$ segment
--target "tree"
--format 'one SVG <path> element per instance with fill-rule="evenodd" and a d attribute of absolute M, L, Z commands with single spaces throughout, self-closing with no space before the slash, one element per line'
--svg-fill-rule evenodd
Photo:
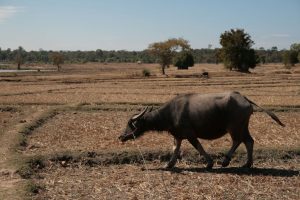
<path fill-rule="evenodd" d="M 265 64 L 266 62 L 266 56 L 264 55 L 260 56 L 259 55 L 259 59 L 260 63 Z"/>
<path fill-rule="evenodd" d="M 16 50 L 15 61 L 17 65 L 17 69 L 19 70 L 21 69 L 21 65 L 24 64 L 25 56 L 25 49 L 24 51 L 23 47 L 19 46 L 18 50 Z"/>
<path fill-rule="evenodd" d="M 290 50 L 285 51 L 283 54 L 283 62 L 286 67 L 291 66 L 293 66 L 300 61 L 299 57 L 300 55 L 300 43 L 295 43 L 290 46 Z"/>
<path fill-rule="evenodd" d="M 290 46 L 290 50 L 295 51 L 299 53 L 300 51 L 300 43 L 295 43 Z"/>
<path fill-rule="evenodd" d="M 192 52 L 187 51 L 183 51 L 181 52 L 175 57 L 174 61 L 174 65 L 179 69 L 188 69 L 188 67 L 190 67 L 194 66 L 194 59 L 192 54 L 190 53 Z"/>
<path fill-rule="evenodd" d="M 272 46 L 274 47 L 271 47 L 271 51 L 278 51 L 278 48 L 276 46 Z"/>
<path fill-rule="evenodd" d="M 286 67 L 290 66 L 294 66 L 298 61 L 298 57 L 297 59 L 298 54 L 297 51 L 292 50 L 288 50 L 284 52 L 283 57 L 283 62 Z"/>
<path fill-rule="evenodd" d="M 218 63 L 222 61 L 222 56 L 221 55 L 222 53 L 220 48 L 216 48 L 215 51 L 215 63 L 218 64 L 220 64 Z"/>
<path fill-rule="evenodd" d="M 114 51 L 107 51 L 99 49 L 95 51 L 61 51 L 64 57 L 64 62 L 73 63 L 98 62 L 134 62 L 141 61 L 144 63 L 154 63 L 160 61 L 160 57 L 147 49 L 142 51 L 128 51 L 124 50 Z M 1 48 L 0 55 L 0 62 L 8 62 L 19 63 L 15 60 L 21 60 L 20 64 L 21 66 L 24 62 L 41 63 L 52 63 L 52 55 L 53 51 L 48 51 L 41 49 L 37 51 L 32 51 L 26 52 L 23 48 L 19 51 L 18 48 L 14 50 Z M 222 62 L 221 50 L 217 48 L 211 49 L 205 48 L 200 49 L 193 49 L 189 50 L 193 56 L 195 63 L 217 63 Z M 254 50 L 259 57 L 260 62 L 264 63 L 283 63 L 283 53 L 287 50 L 281 50 L 275 51 L 268 49 L 258 48 L 260 49 Z M 169 61 L 169 63 L 172 63 L 174 57 L 178 54 L 182 48 L 179 46 L 177 50 L 173 51 L 170 57 L 173 57 Z M 18 52 L 21 52 L 19 55 L 18 56 Z"/>
<path fill-rule="evenodd" d="M 62 54 L 58 52 L 53 52 L 51 56 L 52 58 L 53 65 L 56 65 L 57 66 L 57 70 L 60 71 L 61 67 L 60 65 L 64 63 L 64 58 L 63 54 Z"/>
<path fill-rule="evenodd" d="M 96 52 L 96 57 L 98 61 L 101 61 L 103 56 L 103 51 L 101 49 L 97 49 Z"/>
<path fill-rule="evenodd" d="M 254 68 L 258 62 L 258 59 L 256 55 L 254 50 L 250 48 L 254 43 L 251 39 L 250 35 L 246 33 L 245 33 L 243 29 L 232 29 L 229 31 L 225 31 L 220 37 L 220 43 L 222 46 L 220 55 L 223 62 L 226 68 L 229 68 L 230 70 L 235 69 L 244 72 L 249 72 L 249 68 Z"/>
<path fill-rule="evenodd" d="M 296 51 L 298 55 L 297 56 L 297 63 L 299 63 L 300 61 L 300 43 L 295 43 L 290 46 L 290 50 L 295 51 Z"/>
<path fill-rule="evenodd" d="M 182 38 L 177 38 L 179 39 L 174 38 L 172 39 L 167 39 L 169 40 L 163 42 L 159 42 L 153 43 L 149 45 L 148 50 L 155 55 L 158 56 L 159 60 L 158 60 L 161 66 L 163 76 L 164 74 L 165 76 L 165 68 L 169 66 L 172 62 L 172 59 L 175 53 L 176 52 L 181 48 L 182 51 L 191 49 L 190 48 L 190 46 L 187 40 L 185 40 Z"/>

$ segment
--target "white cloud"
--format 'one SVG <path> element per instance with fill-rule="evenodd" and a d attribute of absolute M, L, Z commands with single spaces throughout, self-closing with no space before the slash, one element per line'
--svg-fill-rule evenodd
<path fill-rule="evenodd" d="M 5 21 L 13 16 L 18 12 L 20 11 L 20 8 L 13 6 L 0 6 L 0 23 Z"/>

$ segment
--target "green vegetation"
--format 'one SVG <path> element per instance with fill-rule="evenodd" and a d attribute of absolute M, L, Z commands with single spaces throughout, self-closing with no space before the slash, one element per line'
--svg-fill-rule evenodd
<path fill-rule="evenodd" d="M 150 70 L 146 69 L 143 69 L 142 73 L 144 77 L 149 77 L 151 74 Z"/>
<path fill-rule="evenodd" d="M 190 49 L 190 46 L 187 40 L 185 40 L 182 38 L 177 38 L 179 39 L 174 38 L 173 39 L 169 39 L 163 42 L 157 42 L 150 44 L 148 48 L 149 52 L 153 53 L 154 55 L 158 57 L 158 62 L 160 63 L 163 76 L 165 73 L 165 68 L 170 66 L 172 62 L 172 60 L 178 50 L 184 51 Z"/>
<path fill-rule="evenodd" d="M 63 55 L 65 63 L 87 63 L 85 62 L 117 63 L 126 62 L 135 63 L 140 60 L 143 63 L 154 63 L 158 61 L 158 57 L 152 54 L 148 50 L 138 51 L 127 51 L 123 50 L 119 51 L 105 51 L 99 49 L 95 51 L 60 51 L 59 53 Z M 202 49 L 194 49 L 190 50 L 194 58 L 195 63 L 218 63 L 222 61 L 217 56 L 219 49 L 212 49 L 204 48 Z M 51 57 L 52 51 L 46 51 L 42 49 L 38 51 L 24 51 L 23 60 L 20 65 L 20 66 L 25 63 L 43 63 L 48 64 L 52 62 Z M 255 51 L 259 58 L 262 63 L 281 63 L 283 59 L 284 50 L 270 49 L 259 48 Z M 0 47 L 0 63 L 16 63 L 17 50 L 10 50 L 12 49 L 3 50 L 2 51 Z"/>
<path fill-rule="evenodd" d="M 16 63 L 19 70 L 23 64 L 34 63 L 43 63 L 48 64 L 52 63 L 57 66 L 59 72 L 62 63 L 83 63 L 90 62 L 113 63 L 119 63 L 123 62 L 134 63 L 160 63 L 162 67 L 162 71 L 171 64 L 174 56 L 180 56 L 178 54 L 180 50 L 187 50 L 193 57 L 194 63 L 218 63 L 223 61 L 226 66 L 230 69 L 237 69 L 241 71 L 248 71 L 249 68 L 253 68 L 259 62 L 263 64 L 268 63 L 284 63 L 287 65 L 293 65 L 296 56 L 297 63 L 300 59 L 300 43 L 295 43 L 291 45 L 290 52 L 286 50 L 279 50 L 275 45 L 268 50 L 261 47 L 256 50 L 250 48 L 254 44 L 250 36 L 241 29 L 232 29 L 229 31 L 225 31 L 221 36 L 220 43 L 224 47 L 220 49 L 218 48 L 212 49 L 212 45 L 208 45 L 208 48 L 196 49 L 191 49 L 188 41 L 181 38 L 175 38 L 160 42 L 156 42 L 149 45 L 148 49 L 141 51 L 128 51 L 124 50 L 114 51 L 107 51 L 99 49 L 92 51 L 58 51 L 60 52 L 46 51 L 42 49 L 35 51 L 27 51 L 21 46 L 14 50 L 8 49 L 4 50 L 0 48 L 0 63 L 2 63 L 0 68 L 5 69 L 9 68 L 9 64 Z"/>
<path fill-rule="evenodd" d="M 290 50 L 288 50 L 284 52 L 283 57 L 283 62 L 286 67 L 290 67 L 296 65 L 294 64 L 298 63 L 298 57 L 297 59 L 298 53 L 296 51 Z"/>
<path fill-rule="evenodd" d="M 252 50 L 251 47 L 254 43 L 251 39 L 250 35 L 246 33 L 245 33 L 243 29 L 232 29 L 229 31 L 225 31 L 220 37 L 220 44 L 222 45 L 221 54 L 220 54 L 224 64 L 226 68 L 231 69 L 229 70 L 235 69 L 244 72 L 248 72 L 249 68 L 253 68 L 256 66 L 257 62 L 257 57 L 253 48 Z"/>
<path fill-rule="evenodd" d="M 285 51 L 283 55 L 283 62 L 286 67 L 290 67 L 293 66 L 300 61 L 300 42 L 299 44 L 295 43 L 291 45 L 290 50 Z"/>
<path fill-rule="evenodd" d="M 194 59 L 192 54 L 190 53 L 192 52 L 187 51 L 183 51 L 181 52 L 175 57 L 174 62 L 174 66 L 175 66 L 179 69 L 188 69 L 188 67 L 190 67 L 194 66 Z"/>
<path fill-rule="evenodd" d="M 295 43 L 290 46 L 290 50 L 295 51 L 299 53 L 300 53 L 300 43 Z"/>

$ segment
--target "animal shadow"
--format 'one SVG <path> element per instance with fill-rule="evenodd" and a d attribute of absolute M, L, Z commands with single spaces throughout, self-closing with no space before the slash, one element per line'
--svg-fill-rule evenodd
<path fill-rule="evenodd" d="M 251 168 L 234 167 L 222 168 L 212 168 L 214 169 L 198 168 L 193 167 L 191 168 L 185 168 L 175 167 L 171 169 L 160 168 L 156 169 L 152 169 L 152 170 L 156 170 L 169 171 L 173 173 L 179 173 L 184 174 L 183 172 L 207 173 L 224 174 L 231 174 L 244 175 L 261 176 L 265 176 L 284 177 L 289 177 L 298 176 L 300 175 L 300 171 L 298 170 L 287 169 L 267 168 L 255 168 L 257 167 Z"/>

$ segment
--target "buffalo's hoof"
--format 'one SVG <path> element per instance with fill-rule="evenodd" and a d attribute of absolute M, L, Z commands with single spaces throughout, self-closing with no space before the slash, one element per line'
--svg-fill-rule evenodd
<path fill-rule="evenodd" d="M 251 168 L 253 164 L 252 162 L 248 162 L 241 167 L 245 168 Z"/>
<path fill-rule="evenodd" d="M 166 169 L 171 169 L 175 166 L 176 162 L 171 162 L 167 163 L 164 167 Z"/>
<path fill-rule="evenodd" d="M 223 162 L 222 163 L 222 167 L 226 167 L 230 164 L 230 160 L 226 158 L 225 158 Z"/>
<path fill-rule="evenodd" d="M 211 170 L 214 164 L 214 162 L 213 161 L 209 161 L 207 165 L 206 164 L 206 169 L 210 170 L 210 168 Z"/>

